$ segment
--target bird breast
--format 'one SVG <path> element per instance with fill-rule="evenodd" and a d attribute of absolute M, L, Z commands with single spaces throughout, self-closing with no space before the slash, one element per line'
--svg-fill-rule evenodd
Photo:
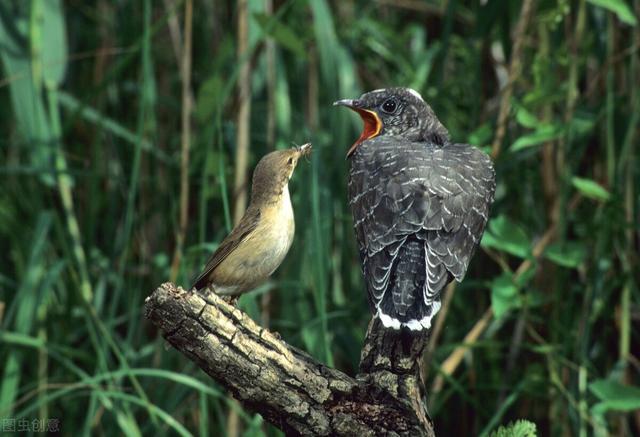
<path fill-rule="evenodd" d="M 255 269 L 257 275 L 265 278 L 271 275 L 279 266 L 283 260 L 292 244 L 295 229 L 294 216 L 288 189 L 286 185 L 280 198 L 277 202 L 264 206 L 261 212 L 261 217 L 260 224 L 254 233 L 259 240 L 258 244 L 254 245 L 255 252 L 248 257 L 245 261 L 248 268 Z"/>
<path fill-rule="evenodd" d="M 212 281 L 213 287 L 218 294 L 236 295 L 252 289 L 264 282 L 280 265 L 287 253 L 292 243 L 295 229 L 293 211 L 287 186 L 275 202 L 260 206 L 260 216 L 258 225 L 242 243 L 215 269 Z"/>
<path fill-rule="evenodd" d="M 265 233 L 272 242 L 272 255 L 276 264 L 270 274 L 277 268 L 284 258 L 288 251 L 292 243 L 295 230 L 295 226 L 294 215 L 289 193 L 288 186 L 285 185 L 280 201 L 274 205 L 266 208 L 265 216 L 273 215 L 273 219 L 266 221 L 274 224 L 270 226 L 265 226 Z"/>

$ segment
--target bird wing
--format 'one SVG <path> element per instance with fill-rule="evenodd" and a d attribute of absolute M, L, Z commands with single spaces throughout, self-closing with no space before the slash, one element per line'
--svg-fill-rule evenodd
<path fill-rule="evenodd" d="M 251 232 L 257 228 L 260 217 L 260 209 L 248 209 L 240 222 L 222 242 L 217 249 L 212 255 L 208 261 L 202 273 L 195 279 L 191 289 L 195 288 L 199 290 L 209 285 L 209 278 L 211 274 L 221 262 L 241 244 Z"/>
<path fill-rule="evenodd" d="M 441 147 L 426 143 L 412 143 L 397 137 L 377 137 L 362 144 L 363 152 L 356 155 L 351 170 L 349 190 L 358 243 L 371 302 L 378 308 L 388 289 L 393 288 L 393 305 L 401 314 L 413 303 L 416 286 L 423 285 L 423 301 L 428 307 L 438 300 L 440 293 L 453 276 L 458 282 L 463 279 L 470 260 L 484 230 L 495 189 L 495 177 L 492 164 L 488 156 L 470 145 L 451 144 Z M 402 265 L 407 262 L 420 263 L 424 269 L 419 276 L 414 270 L 415 266 Z M 406 275 L 414 277 L 415 284 L 406 283 Z"/>

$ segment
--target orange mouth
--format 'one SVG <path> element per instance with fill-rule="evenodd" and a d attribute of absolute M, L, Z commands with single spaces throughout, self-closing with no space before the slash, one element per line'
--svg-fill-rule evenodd
<path fill-rule="evenodd" d="M 360 136 L 347 152 L 347 157 L 350 157 L 361 143 L 378 135 L 382 128 L 382 123 L 379 117 L 374 111 L 352 107 L 350 108 L 359 113 L 364 123 L 363 131 Z"/>

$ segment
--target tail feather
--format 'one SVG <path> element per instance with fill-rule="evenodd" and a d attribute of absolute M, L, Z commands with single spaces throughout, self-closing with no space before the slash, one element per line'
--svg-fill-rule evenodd
<path fill-rule="evenodd" d="M 448 276 L 445 281 L 438 281 L 438 290 L 431 290 L 436 295 L 430 300 L 424 299 L 427 274 L 425 251 L 425 241 L 413 238 L 407 240 L 398 253 L 393 265 L 388 288 L 377 306 L 377 313 L 385 327 L 399 329 L 403 326 L 416 331 L 430 328 L 432 319 L 440 308 L 440 290 L 452 279 Z"/>

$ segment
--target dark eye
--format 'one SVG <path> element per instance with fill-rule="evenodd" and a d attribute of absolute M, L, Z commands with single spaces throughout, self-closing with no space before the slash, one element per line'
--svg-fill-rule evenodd
<path fill-rule="evenodd" d="M 292 157 L 291 156 L 288 160 L 288 164 L 291 165 L 292 165 L 294 161 Z"/>
<path fill-rule="evenodd" d="M 395 99 L 391 98 L 383 102 L 382 106 L 382 110 L 388 114 L 392 114 L 396 111 L 397 107 L 397 103 Z"/>

